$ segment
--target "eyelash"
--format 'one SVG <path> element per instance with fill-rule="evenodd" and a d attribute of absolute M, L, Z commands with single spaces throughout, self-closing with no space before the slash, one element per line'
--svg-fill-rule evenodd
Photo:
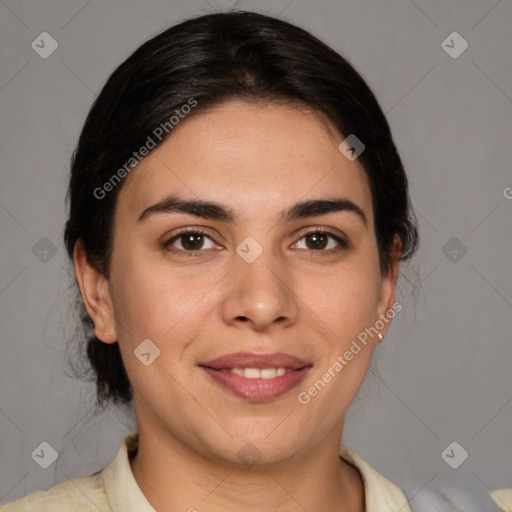
<path fill-rule="evenodd" d="M 191 234 L 200 234 L 212 239 L 210 235 L 205 231 L 199 228 L 190 229 L 186 228 L 175 235 L 171 238 L 164 242 L 163 241 L 162 247 L 166 250 L 173 253 L 183 255 L 187 257 L 195 257 L 202 256 L 203 249 L 194 250 L 190 251 L 177 249 L 170 245 L 184 235 Z M 320 228 L 316 228 L 312 230 L 302 234 L 302 236 L 298 239 L 301 240 L 306 237 L 315 234 L 322 234 L 327 235 L 339 243 L 340 247 L 335 249 L 323 250 L 309 250 L 313 253 L 321 253 L 329 255 L 349 247 L 348 242 L 339 236 L 330 231 Z"/>

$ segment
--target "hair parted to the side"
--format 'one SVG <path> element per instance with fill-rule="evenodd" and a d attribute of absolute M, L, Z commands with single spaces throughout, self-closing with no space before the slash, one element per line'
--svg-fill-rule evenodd
<path fill-rule="evenodd" d="M 416 221 L 409 200 L 408 182 L 386 119 L 373 94 L 363 79 L 343 57 L 306 31 L 287 22 L 257 13 L 239 11 L 200 16 L 173 26 L 143 44 L 113 72 L 96 99 L 87 117 L 71 162 L 71 175 L 68 193 L 69 215 L 64 234 L 65 245 L 71 259 L 76 242 L 82 243 L 90 262 L 108 278 L 113 239 L 113 217 L 116 199 L 124 180 L 99 198 L 94 191 L 104 186 L 116 171 L 126 165 L 157 127 L 167 122 L 174 113 L 193 98 L 198 103 L 187 116 L 197 115 L 232 98 L 261 102 L 276 102 L 307 107 L 323 116 L 341 136 L 356 135 L 365 145 L 365 151 L 357 158 L 367 173 L 371 189 L 381 271 L 389 269 L 394 234 L 399 235 L 402 245 L 401 260 L 410 259 L 418 244 Z M 133 397 L 133 392 L 121 358 L 118 343 L 105 344 L 90 333 L 92 322 L 82 304 L 85 325 L 89 330 L 86 353 L 95 375 L 98 404 L 129 403 Z"/>

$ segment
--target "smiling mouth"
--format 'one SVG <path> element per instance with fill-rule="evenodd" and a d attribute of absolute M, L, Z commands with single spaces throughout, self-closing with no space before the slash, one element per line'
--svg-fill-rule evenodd
<path fill-rule="evenodd" d="M 298 385 L 309 371 L 313 365 L 294 356 L 282 353 L 266 354 L 234 353 L 197 365 L 225 390 L 247 400 L 260 402 L 272 400 L 284 394 Z"/>

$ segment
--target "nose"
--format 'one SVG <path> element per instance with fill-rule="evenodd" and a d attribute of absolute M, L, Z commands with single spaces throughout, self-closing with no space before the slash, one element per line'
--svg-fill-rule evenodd
<path fill-rule="evenodd" d="M 251 329 L 257 331 L 266 331 L 276 328 L 284 328 L 296 322 L 298 314 L 298 299 L 292 288 L 290 268 L 284 263 L 280 263 L 274 258 L 270 250 L 264 251 L 253 263 L 248 263 L 238 256 L 234 259 L 234 267 L 229 274 L 229 282 L 222 305 L 222 314 L 225 323 L 239 327 Z"/>

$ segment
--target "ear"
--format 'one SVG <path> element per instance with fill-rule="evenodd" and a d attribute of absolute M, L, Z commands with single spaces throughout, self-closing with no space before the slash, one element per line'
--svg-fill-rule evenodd
<path fill-rule="evenodd" d="M 78 240 L 75 245 L 73 257 L 75 273 L 82 298 L 87 311 L 93 322 L 96 337 L 106 343 L 115 343 L 117 339 L 115 328 L 115 324 L 114 315 L 108 279 L 88 261 L 82 240 Z"/>
<path fill-rule="evenodd" d="M 386 273 L 381 276 L 381 288 L 378 307 L 378 316 L 376 321 L 385 317 L 386 312 L 389 310 L 394 310 L 393 306 L 394 302 L 396 284 L 399 276 L 399 262 L 402 246 L 401 240 L 399 236 L 395 235 L 390 255 L 390 263 Z M 391 323 L 389 320 L 384 322 L 384 327 L 379 331 L 384 337 Z"/>

